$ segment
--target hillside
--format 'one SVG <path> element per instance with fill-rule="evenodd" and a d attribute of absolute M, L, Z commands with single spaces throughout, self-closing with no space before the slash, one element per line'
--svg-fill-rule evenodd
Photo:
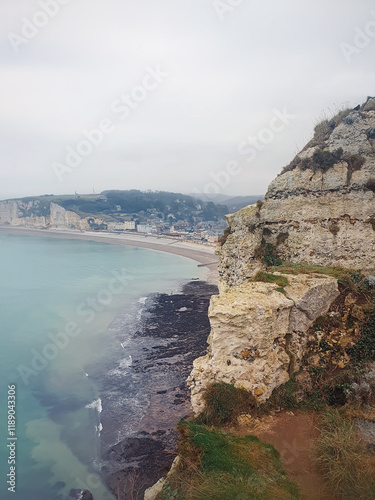
<path fill-rule="evenodd" d="M 212 202 L 207 202 L 179 193 L 142 191 L 136 190 L 111 190 L 104 191 L 98 195 L 67 195 L 61 196 L 47 195 L 35 197 L 27 197 L 14 200 L 3 200 L 7 201 L 19 201 L 25 203 L 33 203 L 32 211 L 24 212 L 25 216 L 30 215 L 39 216 L 48 215 L 50 203 L 55 203 L 70 211 L 82 216 L 95 215 L 101 215 L 117 217 L 118 212 L 133 215 L 152 210 L 166 217 L 171 214 L 177 219 L 185 219 L 192 223 L 195 217 L 200 217 L 204 220 L 220 220 L 229 212 L 225 205 L 219 205 Z"/>

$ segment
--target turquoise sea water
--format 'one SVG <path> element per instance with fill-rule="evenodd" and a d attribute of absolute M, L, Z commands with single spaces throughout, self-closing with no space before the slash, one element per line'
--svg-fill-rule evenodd
<path fill-rule="evenodd" d="M 65 498 L 71 488 L 92 490 L 95 500 L 113 499 L 97 473 L 100 465 L 100 433 L 104 432 L 101 420 L 103 380 L 113 365 L 126 367 L 132 360 L 126 352 L 126 341 L 120 342 L 116 332 L 117 323 L 122 321 L 122 332 L 131 331 L 144 297 L 150 293 L 174 291 L 182 282 L 194 277 L 203 277 L 203 270 L 192 260 L 169 254 L 139 248 L 84 241 L 28 236 L 0 233 L 0 332 L 1 338 L 0 361 L 0 471 L 0 499 L 13 498 L 21 500 L 52 500 Z M 7 425 L 7 386 L 15 384 L 16 390 L 16 495 L 8 491 L 7 479 L 10 436 Z"/>

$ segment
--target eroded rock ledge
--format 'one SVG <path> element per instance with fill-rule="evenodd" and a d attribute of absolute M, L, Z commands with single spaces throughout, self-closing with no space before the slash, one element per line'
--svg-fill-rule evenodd
<path fill-rule="evenodd" d="M 277 291 L 278 285 L 270 283 L 250 282 L 231 288 L 217 296 L 212 297 L 209 312 L 209 316 L 212 330 L 208 340 L 209 345 L 208 354 L 194 361 L 193 370 L 188 380 L 189 386 L 192 392 L 192 406 L 195 413 L 200 413 L 204 407 L 203 394 L 208 385 L 217 382 L 226 382 L 249 390 L 261 401 L 266 400 L 275 388 L 289 380 L 291 374 L 298 370 L 307 340 L 307 331 L 317 318 L 325 314 L 339 293 L 336 279 L 322 275 L 301 275 L 285 275 L 290 283 L 283 292 Z"/>

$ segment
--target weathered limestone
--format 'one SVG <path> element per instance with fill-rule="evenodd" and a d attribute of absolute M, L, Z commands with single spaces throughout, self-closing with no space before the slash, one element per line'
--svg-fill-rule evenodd
<path fill-rule="evenodd" d="M 216 381 L 231 383 L 238 387 L 244 387 L 263 401 L 269 397 L 274 389 L 289 380 L 291 371 L 298 370 L 298 363 L 302 357 L 307 339 L 306 332 L 316 319 L 327 312 L 330 306 L 339 294 L 336 279 L 322 275 L 285 275 L 289 281 L 284 293 L 277 291 L 278 285 L 270 283 L 250 282 L 231 288 L 217 296 L 212 296 L 209 313 L 212 330 L 208 340 L 209 346 L 207 355 L 196 360 L 188 382 L 192 392 L 192 405 L 195 413 L 203 411 L 204 404 L 202 396 L 206 387 Z"/>
<path fill-rule="evenodd" d="M 220 289 L 241 284 L 265 265 L 256 253 L 262 242 L 272 244 L 281 258 L 286 261 L 359 269 L 370 274 L 375 274 L 375 196 L 374 187 L 370 187 L 369 181 L 375 181 L 375 111 L 366 111 L 360 110 L 351 112 L 348 117 L 333 130 L 325 145 L 326 149 L 332 153 L 341 147 L 343 150 L 343 158 L 326 171 L 297 167 L 280 175 L 271 182 L 264 202 L 260 210 L 256 206 L 248 207 L 226 218 L 231 231 L 223 247 L 219 249 L 221 255 L 220 272 Z M 350 155 L 359 155 L 364 161 L 363 165 L 350 168 Z M 311 158 L 318 147 L 302 150 L 298 156 L 302 159 Z"/>
<path fill-rule="evenodd" d="M 290 332 L 306 332 L 316 319 L 327 312 L 332 302 L 338 297 L 339 293 L 336 279 L 320 274 L 307 275 L 301 274 L 293 275 L 289 274 L 284 276 L 289 280 L 289 285 L 285 287 L 285 294 L 287 298 L 293 301 L 294 305 L 291 311 L 289 329 Z"/>
<path fill-rule="evenodd" d="M 51 228 L 63 230 L 69 229 L 78 230 L 88 230 L 89 226 L 86 219 L 81 219 L 79 215 L 71 211 L 67 211 L 61 206 L 51 202 L 50 209 L 50 224 Z"/>
<path fill-rule="evenodd" d="M 47 224 L 47 218 L 43 215 L 38 215 L 37 207 L 35 202 L 24 202 L 9 200 L 11 201 L 0 201 L 0 224 L 8 224 L 14 226 L 20 226 L 38 228 L 45 228 Z"/>

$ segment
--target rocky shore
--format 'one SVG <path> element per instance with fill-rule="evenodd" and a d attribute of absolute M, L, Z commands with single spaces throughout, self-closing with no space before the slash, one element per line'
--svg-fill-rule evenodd
<path fill-rule="evenodd" d="M 171 294 L 160 294 L 149 298 L 140 320 L 140 325 L 133 339 L 134 347 L 130 376 L 139 390 L 147 393 L 148 406 L 136 430 L 129 436 L 104 450 L 105 465 L 102 470 L 103 478 L 113 493 L 121 500 L 136 498 L 143 498 L 143 492 L 168 471 L 176 455 L 176 423 L 191 412 L 190 394 L 185 381 L 192 368 L 193 360 L 205 353 L 210 328 L 207 312 L 211 295 L 217 294 L 217 287 L 200 281 L 192 281 L 184 286 L 181 293 Z"/>

